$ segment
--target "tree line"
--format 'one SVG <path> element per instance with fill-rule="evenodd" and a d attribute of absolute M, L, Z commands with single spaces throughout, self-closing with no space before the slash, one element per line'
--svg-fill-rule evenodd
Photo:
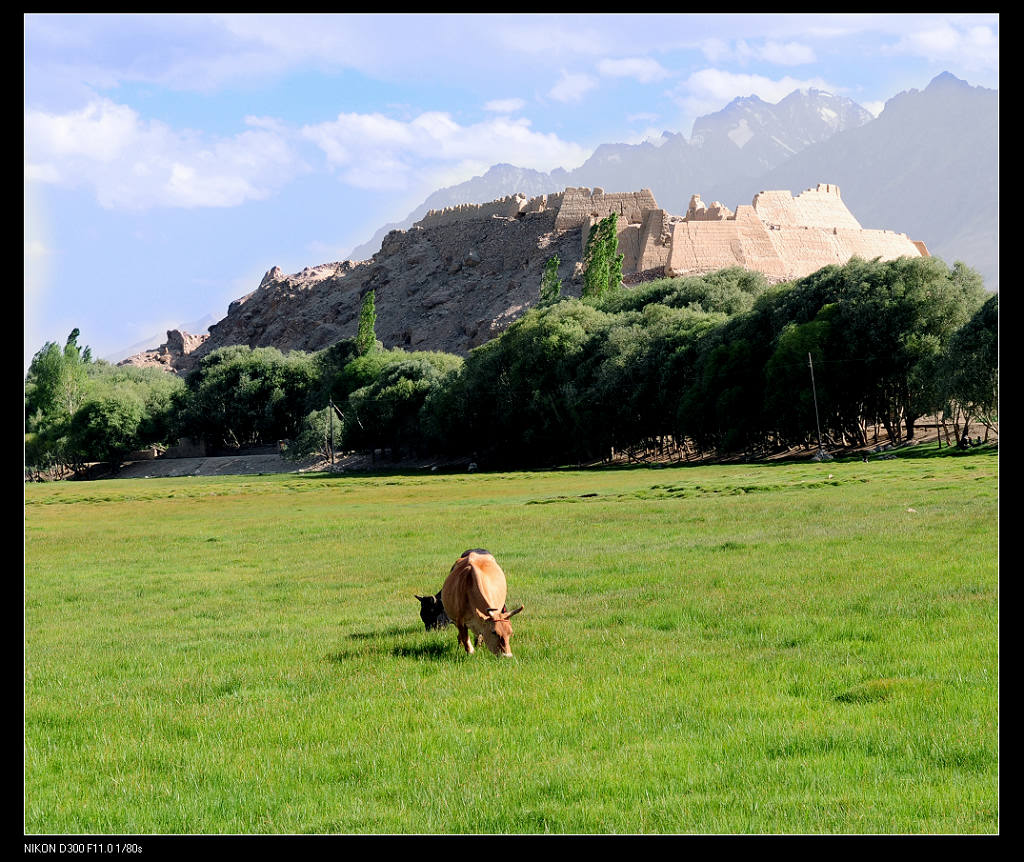
<path fill-rule="evenodd" d="M 357 335 L 314 353 L 234 346 L 212 351 L 183 380 L 158 370 L 114 366 L 92 358 L 73 331 L 64 346 L 49 342 L 35 355 L 26 379 L 26 465 L 34 472 L 74 473 L 91 461 L 119 462 L 133 450 L 193 437 L 215 447 L 234 448 L 282 440 L 293 457 L 336 450 L 380 452 L 383 457 L 465 457 L 503 467 L 587 462 L 638 449 L 669 444 L 717 454 L 745 452 L 754 457 L 817 441 L 818 427 L 826 446 L 866 445 L 879 428 L 891 443 L 913 438 L 921 417 L 936 414 L 953 423 L 958 437 L 972 425 L 994 422 L 998 406 L 998 295 L 986 293 L 977 273 L 958 262 L 950 269 L 940 259 L 854 260 L 775 286 L 758 274 L 735 267 L 701 276 L 661 279 L 630 288 L 623 286 L 612 217 L 593 226 L 587 248 L 581 297 L 563 296 L 556 263 L 545 268 L 535 307 L 465 358 L 450 353 L 385 349 L 375 336 L 374 293 L 365 294 Z"/>

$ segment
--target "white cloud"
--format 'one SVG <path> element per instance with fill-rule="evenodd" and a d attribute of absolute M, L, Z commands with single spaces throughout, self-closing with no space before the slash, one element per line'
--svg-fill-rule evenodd
<path fill-rule="evenodd" d="M 709 62 L 716 63 L 729 58 L 732 52 L 727 42 L 717 37 L 710 37 L 701 41 L 700 48 Z"/>
<path fill-rule="evenodd" d="M 612 77 L 630 77 L 641 83 L 651 83 L 665 78 L 669 74 L 655 59 L 639 57 L 641 58 L 604 59 L 599 62 L 598 69 L 601 75 Z"/>
<path fill-rule="evenodd" d="M 903 35 L 894 46 L 889 49 L 890 53 L 920 56 L 932 61 L 956 65 L 973 70 L 996 70 L 999 62 L 998 38 L 992 28 L 982 25 L 958 27 L 947 21 L 932 24 Z"/>
<path fill-rule="evenodd" d="M 859 104 L 874 116 L 876 117 L 881 113 L 885 106 L 885 100 L 877 100 L 875 101 L 868 101 L 860 103 Z"/>
<path fill-rule="evenodd" d="M 596 87 L 598 82 L 594 77 L 581 73 L 572 74 L 562 70 L 560 79 L 548 93 L 551 98 L 561 102 L 579 101 L 586 92 Z"/>
<path fill-rule="evenodd" d="M 505 99 L 498 99 L 489 101 L 484 104 L 484 109 L 488 111 L 502 113 L 513 113 L 521 110 L 526 104 L 525 100 L 521 98 L 509 98 Z"/>
<path fill-rule="evenodd" d="M 101 206 L 112 208 L 235 206 L 249 200 L 264 198 L 302 169 L 281 129 L 270 128 L 270 121 L 254 118 L 247 130 L 233 136 L 216 138 L 186 130 L 175 130 L 158 121 L 144 121 L 135 110 L 106 99 L 95 99 L 82 109 L 58 115 L 30 109 L 25 116 L 26 180 L 69 186 L 91 186 Z"/>
<path fill-rule="evenodd" d="M 768 41 L 756 52 L 760 58 L 778 65 L 799 65 L 813 63 L 816 59 L 814 50 L 809 46 L 796 42 L 781 43 Z"/>
<path fill-rule="evenodd" d="M 615 51 L 621 44 L 621 28 L 617 26 L 608 27 L 604 19 L 592 16 L 518 15 L 502 16 L 498 26 L 490 26 L 474 34 L 477 38 L 492 35 L 496 42 L 496 47 L 505 52 L 545 57 L 586 56 L 600 56 Z M 483 19 L 485 24 L 497 16 L 485 15 Z"/>
<path fill-rule="evenodd" d="M 426 112 L 405 123 L 380 114 L 340 114 L 335 121 L 302 127 L 301 135 L 321 148 L 331 168 L 337 171 L 342 181 L 361 188 L 404 190 L 425 177 L 444 178 L 450 183 L 463 180 L 497 162 L 507 161 L 523 167 L 546 171 L 558 167 L 575 168 L 587 158 L 590 152 L 575 144 L 563 141 L 555 135 L 533 131 L 528 120 L 500 116 L 472 125 L 459 125 L 448 113 Z"/>
<path fill-rule="evenodd" d="M 716 64 L 728 61 L 733 61 L 744 64 L 754 61 L 763 61 L 777 65 L 801 65 L 815 62 L 816 54 L 812 47 L 804 43 L 795 41 L 783 42 L 768 40 L 761 43 L 748 41 L 741 38 L 736 40 L 732 45 L 718 38 L 703 40 L 700 47 L 709 61 Z"/>

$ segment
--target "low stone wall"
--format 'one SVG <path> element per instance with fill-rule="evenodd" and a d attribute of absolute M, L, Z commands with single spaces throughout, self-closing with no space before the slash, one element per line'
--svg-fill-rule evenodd
<path fill-rule="evenodd" d="M 465 204 L 439 210 L 432 210 L 413 226 L 424 228 L 436 227 L 463 221 L 494 217 L 513 218 L 526 211 L 527 206 L 532 204 L 535 208 L 541 204 L 537 199 L 528 200 L 524 195 L 518 193 L 484 204 Z"/>
<path fill-rule="evenodd" d="M 190 438 L 180 438 L 176 445 L 168 448 L 162 457 L 171 459 L 178 458 L 188 458 L 205 457 L 207 454 L 207 447 L 204 441 Z"/>

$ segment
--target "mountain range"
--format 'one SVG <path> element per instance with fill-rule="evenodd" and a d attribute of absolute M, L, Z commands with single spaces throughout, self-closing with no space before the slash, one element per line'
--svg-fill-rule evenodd
<path fill-rule="evenodd" d="M 878 118 L 849 98 L 814 89 L 794 91 L 774 105 L 754 96 L 735 99 L 719 111 L 696 119 L 689 140 L 682 133 L 664 132 L 659 139 L 638 144 L 602 144 L 578 169 L 541 172 L 502 163 L 465 182 L 435 191 L 403 221 L 385 225 L 366 243 L 352 250 L 350 260 L 366 260 L 376 253 L 389 230 L 406 229 L 430 211 L 462 203 L 484 203 L 519 191 L 529 196 L 560 191 L 569 186 L 601 187 L 610 192 L 650 188 L 661 207 L 683 215 L 692 194 L 699 193 L 704 201 L 718 200 L 733 210 L 762 189 L 790 189 L 795 193 L 823 181 L 841 186 L 844 201 L 865 228 L 891 228 L 925 241 L 931 253 L 951 264 L 958 259 L 980 272 L 988 289 L 998 290 L 998 91 L 974 86 L 944 71 L 920 91 L 912 88 L 889 99 Z"/>
<path fill-rule="evenodd" d="M 759 190 L 784 189 L 797 193 L 821 182 L 839 185 L 845 204 L 864 227 L 896 230 L 924 242 L 932 254 L 951 264 L 958 259 L 980 272 L 988 289 L 998 290 L 998 91 L 975 86 L 943 72 L 920 91 L 912 88 L 889 99 L 877 118 L 849 98 L 814 89 L 794 91 L 774 105 L 754 96 L 735 99 L 719 111 L 696 119 L 689 140 L 682 133 L 666 131 L 654 142 L 601 144 L 579 168 L 546 172 L 497 163 L 480 176 L 433 192 L 402 221 L 385 225 L 348 255 L 350 261 L 370 261 L 392 230 L 406 230 L 430 211 L 467 203 L 485 203 L 519 192 L 531 197 L 574 187 L 601 187 L 610 193 L 651 189 L 659 205 L 672 213 L 685 214 L 692 194 L 700 194 L 704 202 L 720 201 L 731 209 L 750 202 Z M 206 320 L 181 329 L 200 333 L 218 319 L 209 314 Z M 139 352 L 139 344 L 110 357 L 110 361 Z M 145 345 L 159 344 L 163 336 L 153 336 Z M 494 309 L 478 309 L 482 319 Z M 503 297 L 491 297 L 496 308 Z"/>

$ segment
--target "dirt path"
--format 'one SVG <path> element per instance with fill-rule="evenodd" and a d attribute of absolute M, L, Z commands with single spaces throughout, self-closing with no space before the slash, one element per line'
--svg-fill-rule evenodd
<path fill-rule="evenodd" d="M 149 478 L 195 476 L 240 475 L 313 472 L 329 472 L 332 466 L 324 458 L 312 457 L 297 462 L 287 460 L 277 453 L 253 455 L 181 458 L 162 458 L 125 463 L 117 473 L 104 478 Z M 392 470 L 429 470 L 433 467 L 465 469 L 467 464 L 435 461 L 393 461 L 378 459 L 375 463 L 369 455 L 349 455 L 335 457 L 334 472 L 364 471 L 377 469 Z"/>
<path fill-rule="evenodd" d="M 139 461 L 126 463 L 112 478 L 145 478 L 255 474 L 299 472 L 310 468 L 310 464 L 288 461 L 278 454 L 183 458 L 170 458 Z"/>
<path fill-rule="evenodd" d="M 331 467 L 325 460 L 313 457 L 298 462 L 286 460 L 279 453 L 254 455 L 186 458 L 164 458 L 126 463 L 116 474 L 108 478 L 145 478 L 289 473 L 328 471 Z M 335 472 L 353 472 L 377 469 L 418 471 L 443 468 L 447 471 L 468 469 L 468 460 L 456 462 L 424 461 L 403 461 L 395 462 L 379 459 L 375 462 L 367 455 L 338 456 L 334 468 Z M 914 445 L 937 447 L 937 428 L 920 428 Z M 770 459 L 810 457 L 815 453 L 796 449 Z M 876 447 L 872 446 L 860 452 L 848 451 L 841 455 L 865 454 L 870 456 Z M 990 442 L 998 442 L 998 429 L 990 435 Z M 984 436 L 984 429 L 975 425 L 974 434 Z M 657 463 L 657 459 L 645 459 L 652 463 Z M 623 457 L 621 463 L 628 463 L 628 459 Z"/>

